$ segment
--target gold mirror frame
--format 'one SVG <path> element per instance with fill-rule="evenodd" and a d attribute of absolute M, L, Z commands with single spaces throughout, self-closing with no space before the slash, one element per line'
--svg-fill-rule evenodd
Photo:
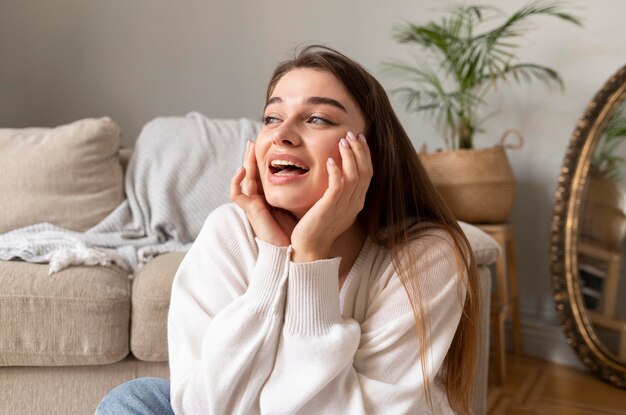
<path fill-rule="evenodd" d="M 576 352 L 584 364 L 593 372 L 605 380 L 619 387 L 626 388 L 626 362 L 621 361 L 604 347 L 595 335 L 593 327 L 584 309 L 580 286 L 577 259 L 577 251 L 582 197 L 589 172 L 590 163 L 601 134 L 602 128 L 611 112 L 626 92 L 626 65 L 612 76 L 596 94 L 577 123 L 564 158 L 555 194 L 555 204 L 552 216 L 550 254 L 553 295 L 562 329 L 567 338 L 567 342 Z"/>

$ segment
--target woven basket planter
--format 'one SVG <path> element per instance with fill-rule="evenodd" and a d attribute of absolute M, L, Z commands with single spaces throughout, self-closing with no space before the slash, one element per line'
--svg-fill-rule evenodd
<path fill-rule="evenodd" d="M 518 136 L 520 142 L 519 146 L 499 145 L 492 148 L 460 150 L 430 153 L 419 153 L 419 158 L 435 186 L 457 219 L 469 223 L 497 223 L 506 221 L 509 217 L 513 207 L 515 195 L 515 179 L 505 151 L 506 148 L 521 148 L 521 136 Z M 504 138 L 510 132 L 506 132 L 501 141 L 504 145 Z"/>
<path fill-rule="evenodd" d="M 602 176 L 592 174 L 589 178 L 583 203 L 582 223 L 580 227 L 583 238 L 600 244 L 614 251 L 620 251 L 626 232 L 626 196 L 620 185 Z"/>

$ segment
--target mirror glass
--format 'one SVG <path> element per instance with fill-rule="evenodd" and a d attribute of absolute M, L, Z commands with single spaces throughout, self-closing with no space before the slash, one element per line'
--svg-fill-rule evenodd
<path fill-rule="evenodd" d="M 580 300 L 599 346 L 612 358 L 626 363 L 626 166 L 626 95 L 617 98 L 594 137 L 593 148 L 580 204 L 577 247 L 578 278 L 580 283 Z"/>
<path fill-rule="evenodd" d="M 561 326 L 569 344 L 588 368 L 603 379 L 619 387 L 626 388 L 626 161 L 626 65 L 608 79 L 592 99 L 577 122 L 565 155 L 558 180 L 551 226 L 550 254 L 553 295 Z"/>

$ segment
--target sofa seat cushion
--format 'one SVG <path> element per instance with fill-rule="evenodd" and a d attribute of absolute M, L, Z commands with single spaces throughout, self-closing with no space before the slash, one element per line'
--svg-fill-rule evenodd
<path fill-rule="evenodd" d="M 0 354 L 0 366 L 40 366 L 108 364 L 123 359 L 129 352 L 130 286 L 127 274 L 119 268 L 78 266 L 69 268 L 48 276 L 48 264 L 34 264 L 17 261 L 0 261 Z"/>
<path fill-rule="evenodd" d="M 140 360 L 157 362 L 168 360 L 167 328 L 167 318 L 170 301 L 172 283 L 176 272 L 184 256 L 183 252 L 174 252 L 158 256 L 145 265 L 135 277 L 133 282 L 132 295 L 131 337 L 130 346 L 131 353 Z"/>
<path fill-rule="evenodd" d="M 118 154 L 120 143 L 120 127 L 109 118 L 105 117 L 98 119 L 85 119 L 54 128 L 28 128 L 18 129 L 0 128 L 0 165 L 2 169 L 0 176 L 0 204 L 4 212 L 0 216 L 0 233 L 42 222 L 48 222 L 64 228 L 79 231 L 87 230 L 97 224 L 124 200 L 123 174 Z"/>

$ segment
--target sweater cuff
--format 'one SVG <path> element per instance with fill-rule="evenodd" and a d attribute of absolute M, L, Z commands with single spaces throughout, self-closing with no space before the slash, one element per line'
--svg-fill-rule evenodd
<path fill-rule="evenodd" d="M 289 263 L 289 280 L 287 294 L 284 329 L 293 334 L 312 335 L 323 334 L 334 324 L 341 320 L 339 305 L 339 269 L 341 258 L 326 259 L 305 263 Z"/>
<path fill-rule="evenodd" d="M 278 307 L 283 303 L 279 300 L 284 297 L 284 285 L 287 279 L 289 270 L 289 263 L 291 255 L 291 246 L 285 247 L 279 247 L 268 243 L 256 238 L 257 245 L 259 250 L 257 260 L 246 295 L 246 303 L 261 313 L 276 312 Z"/>

